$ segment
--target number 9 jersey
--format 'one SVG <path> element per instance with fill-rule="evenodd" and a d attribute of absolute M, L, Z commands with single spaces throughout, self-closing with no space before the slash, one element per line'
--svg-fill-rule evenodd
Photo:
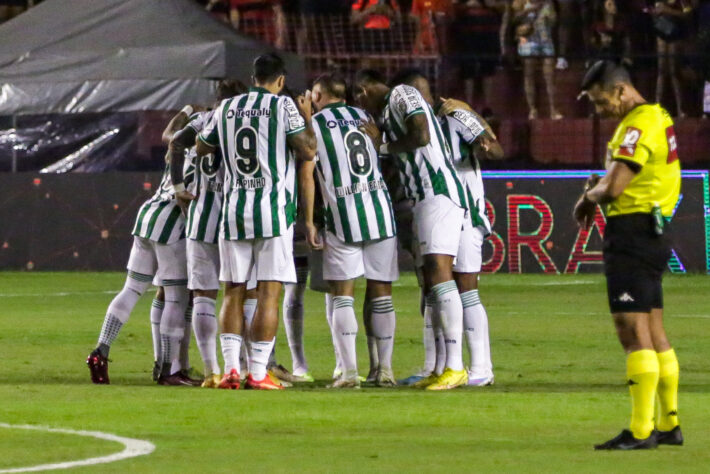
<path fill-rule="evenodd" d="M 636 213 L 650 214 L 654 206 L 659 205 L 663 216 L 671 217 L 680 194 L 681 177 L 676 138 L 672 119 L 666 110 L 657 104 L 644 104 L 634 108 L 620 123 L 608 145 L 607 169 L 615 159 L 625 163 L 637 173 L 620 196 L 608 205 L 607 214 L 611 216 Z"/>
<path fill-rule="evenodd" d="M 224 164 L 226 168 L 220 237 L 226 240 L 245 240 L 275 237 L 284 235 L 294 222 L 296 211 L 295 176 L 296 168 L 295 158 L 288 152 L 287 135 L 299 133 L 305 130 L 305 123 L 291 97 L 273 95 L 263 88 L 251 87 L 248 92 L 223 101 L 215 110 L 213 116 L 198 137 L 208 145 L 221 148 Z"/>
<path fill-rule="evenodd" d="M 396 231 L 390 196 L 379 168 L 377 154 L 372 140 L 357 128 L 370 119 L 364 110 L 348 106 L 341 102 L 327 105 L 311 118 L 318 144 L 316 160 L 316 166 L 325 206 L 326 228 L 344 242 L 350 244 L 393 237 Z"/>
<path fill-rule="evenodd" d="M 185 152 L 186 156 L 184 169 L 186 175 L 190 169 L 194 174 L 195 178 L 187 189 L 198 198 L 191 201 L 187 210 L 186 229 L 186 237 L 193 240 L 214 244 L 218 243 L 219 228 L 223 195 L 224 167 L 220 148 L 216 148 L 215 152 L 198 158 L 194 146 Z M 204 111 L 192 115 L 187 126 L 199 134 L 212 117 L 212 111 Z"/>

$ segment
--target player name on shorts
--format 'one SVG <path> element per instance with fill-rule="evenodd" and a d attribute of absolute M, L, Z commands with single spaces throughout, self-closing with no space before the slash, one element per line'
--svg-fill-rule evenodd
<path fill-rule="evenodd" d="M 263 177 L 259 177 L 257 178 L 240 178 L 235 180 L 232 189 L 258 189 L 266 187 L 266 179 Z"/>
<path fill-rule="evenodd" d="M 348 195 L 359 194 L 366 192 L 368 192 L 386 189 L 386 186 L 383 180 L 378 181 L 362 182 L 352 183 L 354 184 L 347 186 L 335 187 L 337 197 L 343 197 Z"/>

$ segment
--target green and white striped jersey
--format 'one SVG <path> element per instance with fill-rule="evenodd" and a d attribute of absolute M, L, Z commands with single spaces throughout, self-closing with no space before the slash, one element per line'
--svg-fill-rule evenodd
<path fill-rule="evenodd" d="M 387 97 L 387 103 L 383 111 L 382 121 L 388 141 L 394 142 L 402 138 L 407 132 L 406 119 L 417 114 L 424 114 L 428 122 L 430 141 L 426 146 L 418 148 L 413 152 L 399 153 L 396 160 L 407 197 L 417 203 L 428 197 L 436 195 L 446 195 L 458 206 L 466 209 L 466 201 L 463 187 L 450 160 L 450 151 L 444 138 L 440 125 L 431 108 L 415 88 L 405 85 L 398 85 L 391 90 Z"/>
<path fill-rule="evenodd" d="M 359 131 L 358 127 L 368 119 L 368 115 L 361 109 L 347 106 L 342 102 L 327 106 L 312 118 L 313 127 L 317 138 L 318 146 L 316 166 L 325 206 L 326 228 L 348 244 L 379 239 L 395 236 L 396 230 L 390 197 L 379 167 L 377 152 L 371 139 L 366 135 Z"/>
<path fill-rule="evenodd" d="M 220 147 L 226 168 L 225 172 L 224 195 L 220 236 L 228 240 L 241 240 L 279 236 L 286 232 L 296 219 L 296 165 L 294 155 L 289 152 L 286 136 L 305 131 L 305 123 L 291 97 L 273 95 L 264 89 L 251 87 L 249 92 L 223 101 L 218 107 L 207 125 L 197 137 L 213 147 Z"/>
<path fill-rule="evenodd" d="M 195 178 L 187 189 L 198 198 L 190 202 L 187 210 L 186 227 L 186 237 L 193 240 L 214 244 L 218 243 L 223 194 L 224 170 L 220 148 L 216 149 L 214 153 L 198 158 L 194 146 L 186 152 L 185 168 L 186 172 L 189 167 L 193 168 Z M 187 126 L 192 128 L 198 134 L 202 131 L 212 116 L 213 111 L 207 111 L 194 114 Z"/>
<path fill-rule="evenodd" d="M 473 226 L 478 227 L 487 235 L 491 233 L 491 226 L 486 214 L 485 195 L 479 162 L 472 153 L 470 146 L 485 133 L 485 128 L 475 115 L 467 111 L 459 109 L 440 119 L 444 135 L 452 152 L 452 160 L 459 177 L 465 186 L 468 207 Z"/>
<path fill-rule="evenodd" d="M 155 194 L 140 207 L 132 233 L 133 235 L 144 238 L 163 244 L 173 243 L 185 237 L 185 219 L 175 200 L 170 174 L 170 165 L 166 164 L 159 186 Z M 189 170 L 185 174 L 185 183 L 187 184 L 192 181 L 194 173 Z"/>

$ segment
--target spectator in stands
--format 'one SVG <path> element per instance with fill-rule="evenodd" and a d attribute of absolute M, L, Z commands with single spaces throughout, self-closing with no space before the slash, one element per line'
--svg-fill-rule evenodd
<path fill-rule="evenodd" d="M 439 50 L 437 42 L 436 24 L 440 24 L 445 16 L 449 16 L 453 14 L 453 7 L 452 0 L 413 0 L 411 8 L 411 16 L 416 19 L 418 24 L 417 35 L 415 40 L 414 53 L 421 53 L 436 52 Z"/>
<path fill-rule="evenodd" d="M 708 118 L 710 115 L 710 0 L 700 0 L 697 9 L 697 25 L 698 29 L 697 40 L 697 47 L 699 63 L 698 69 L 704 82 L 703 97 L 703 118 Z"/>
<path fill-rule="evenodd" d="M 262 40 L 277 47 L 283 47 L 285 42 L 286 22 L 281 0 L 230 0 L 230 20 L 232 25 L 235 29 L 244 33 Z"/>
<path fill-rule="evenodd" d="M 538 117 L 536 101 L 535 73 L 540 61 L 542 62 L 543 75 L 548 97 L 551 118 L 555 120 L 561 119 L 562 115 L 557 111 L 554 100 L 555 92 L 554 78 L 555 60 L 555 51 L 552 34 L 555 23 L 557 19 L 554 7 L 550 0 L 513 0 L 512 11 L 513 24 L 518 44 L 518 54 L 522 58 L 524 71 L 524 89 L 529 111 L 529 119 L 534 119 Z"/>
<path fill-rule="evenodd" d="M 630 38 L 628 32 L 628 25 L 624 16 L 619 13 L 617 0 L 604 0 L 603 5 L 595 13 L 595 21 L 592 27 L 592 36 L 591 41 L 594 59 L 606 59 L 613 60 L 624 63 L 626 66 L 630 66 L 632 62 L 630 53 L 631 47 Z"/>
<path fill-rule="evenodd" d="M 360 37 L 356 43 L 360 52 L 388 52 L 392 50 L 394 46 L 391 30 L 393 22 L 400 18 L 400 13 L 399 6 L 395 0 L 356 0 L 352 2 L 351 11 L 351 23 L 359 27 Z"/>
<path fill-rule="evenodd" d="M 670 76 L 671 83 L 676 104 L 677 116 L 681 118 L 685 117 L 682 106 L 682 92 L 678 70 L 678 57 L 682 51 L 682 41 L 686 35 L 688 27 L 687 20 L 693 8 L 688 0 L 664 0 L 658 2 L 652 7 L 646 8 L 646 12 L 652 15 L 654 32 L 656 36 L 658 60 L 658 70 L 656 88 L 656 101 L 661 104 L 665 87 L 665 76 Z"/>
<path fill-rule="evenodd" d="M 494 73 L 501 53 L 498 40 L 501 21 L 501 13 L 506 3 L 489 0 L 467 0 L 455 5 L 455 13 L 451 28 L 449 49 L 458 64 L 459 76 L 454 80 L 464 80 L 466 102 L 477 107 L 483 106 L 477 100 L 477 91 L 481 92 L 483 88 L 482 79 Z"/>
<path fill-rule="evenodd" d="M 229 5 L 227 0 L 208 0 L 205 4 L 205 9 L 212 14 L 212 16 L 221 21 L 228 24 L 230 23 L 230 18 Z"/>
<path fill-rule="evenodd" d="M 40 2 L 42 0 L 0 0 L 0 23 L 11 19 L 20 14 L 29 8 Z"/>
<path fill-rule="evenodd" d="M 556 65 L 557 69 L 563 70 L 568 68 L 567 57 L 571 51 L 578 50 L 574 41 L 581 32 L 582 47 L 581 52 L 585 58 L 588 56 L 590 40 L 589 35 L 590 17 L 590 13 L 598 2 L 597 0 L 557 0 L 559 9 L 558 36 L 558 40 L 559 52 Z"/>
<path fill-rule="evenodd" d="M 298 53 L 320 53 L 339 54 L 346 53 L 349 36 L 349 29 L 348 19 L 350 14 L 351 0 L 301 0 L 298 3 L 299 25 L 296 35 L 297 49 Z"/>

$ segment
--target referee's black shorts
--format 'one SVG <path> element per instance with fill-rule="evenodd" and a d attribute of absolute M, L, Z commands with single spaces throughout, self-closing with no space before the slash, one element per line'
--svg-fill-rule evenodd
<path fill-rule="evenodd" d="M 667 224 L 663 235 L 659 236 L 654 232 L 654 221 L 652 215 L 638 213 L 609 217 L 605 228 L 603 248 L 604 266 L 607 283 L 608 302 L 612 313 L 627 312 L 649 312 L 654 308 L 663 308 L 662 275 L 671 254 L 671 249 Z"/>

